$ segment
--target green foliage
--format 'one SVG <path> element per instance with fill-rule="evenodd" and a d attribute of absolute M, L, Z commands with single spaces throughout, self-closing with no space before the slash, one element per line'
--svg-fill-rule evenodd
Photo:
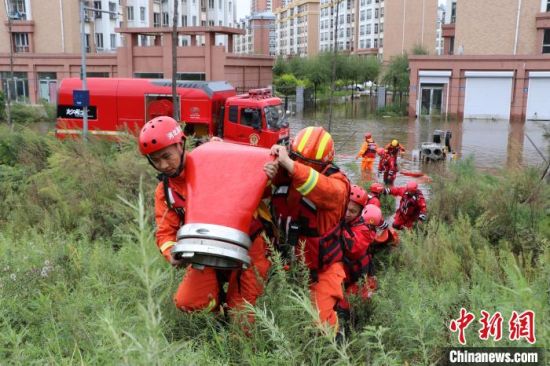
<path fill-rule="evenodd" d="M 285 74 L 289 73 L 290 69 L 287 62 L 286 62 L 282 56 L 278 56 L 276 60 L 273 67 L 273 73 L 275 77 L 279 77 Z"/>
<path fill-rule="evenodd" d="M 403 92 L 408 90 L 409 85 L 408 56 L 406 55 L 396 56 L 392 58 L 384 74 L 383 78 L 383 82 L 387 85 L 391 86 L 394 92 Z"/>
<path fill-rule="evenodd" d="M 353 297 L 355 325 L 338 344 L 330 330 L 316 325 L 317 314 L 309 298 L 306 267 L 298 266 L 286 272 L 277 253 L 273 252 L 271 276 L 264 293 L 255 306 L 246 309 L 255 315 L 246 335 L 235 322 L 227 324 L 214 313 L 183 313 L 174 308 L 171 298 L 184 272 L 169 268 L 154 244 L 151 200 L 155 183 L 151 169 L 137 153 L 133 139 L 116 144 L 99 142 L 59 141 L 18 127 L 12 133 L 2 126 L 0 134 L 0 306 L 0 359 L 6 364 L 22 364 L 225 365 L 229 364 L 426 365 L 437 364 L 442 347 L 458 346 L 457 335 L 448 330 L 450 320 L 458 317 L 461 306 L 476 315 L 476 320 L 466 331 L 467 346 L 527 346 L 526 341 L 514 342 L 507 340 L 505 323 L 501 342 L 483 341 L 478 338 L 480 310 L 500 311 L 507 322 L 512 311 L 534 310 L 536 314 L 536 347 L 549 348 L 550 336 L 547 324 L 550 314 L 548 283 L 550 276 L 549 185 L 540 183 L 538 172 L 530 169 L 491 176 L 475 170 L 471 161 L 458 162 L 434 180 L 429 197 L 429 222 L 412 231 L 401 233 L 401 245 L 387 253 L 376 254 L 379 290 L 367 304 Z"/>
<path fill-rule="evenodd" d="M 295 76 L 291 74 L 285 74 L 275 80 L 276 91 L 286 96 L 289 95 L 294 95 L 296 92 L 296 88 L 299 84 L 299 80 Z"/>
<path fill-rule="evenodd" d="M 429 51 L 424 47 L 420 44 L 415 44 L 413 48 L 412 53 L 414 55 L 428 55 L 429 53 Z"/>
<path fill-rule="evenodd" d="M 21 124 L 52 120 L 49 116 L 43 105 L 33 105 L 22 103 L 16 103 L 11 105 L 11 117 L 13 123 Z"/>

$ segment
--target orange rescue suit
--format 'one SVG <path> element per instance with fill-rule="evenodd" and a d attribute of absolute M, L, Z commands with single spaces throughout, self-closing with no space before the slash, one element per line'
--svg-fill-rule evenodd
<path fill-rule="evenodd" d="M 174 297 L 175 305 L 183 311 L 189 311 L 205 309 L 213 310 L 218 309 L 220 296 L 221 279 L 228 280 L 229 286 L 227 293 L 227 303 L 230 309 L 240 309 L 246 301 L 254 305 L 257 298 L 261 295 L 270 265 L 269 261 L 266 256 L 267 245 L 265 239 L 265 235 L 254 233 L 253 241 L 248 253 L 251 259 L 251 266 L 246 270 L 227 270 L 223 271 L 210 268 L 200 270 L 188 266 L 183 279 Z M 170 262 L 170 251 L 175 244 L 177 231 L 183 223 L 180 217 L 175 210 L 168 207 L 165 197 L 163 182 L 160 182 L 156 189 L 155 196 L 156 243 L 163 256 Z M 168 180 L 173 195 L 178 195 L 181 201 L 185 202 L 186 192 L 185 170 L 179 176 Z"/>
<path fill-rule="evenodd" d="M 347 177 L 342 173 L 338 171 L 328 176 L 298 161 L 294 161 L 294 174 L 289 178 L 284 171 L 274 178 L 273 182 L 276 187 L 290 178 L 290 186 L 282 205 L 273 204 L 275 212 L 275 221 L 281 223 L 286 222 L 288 218 L 297 219 L 296 214 L 303 209 L 303 202 L 305 198 L 312 206 L 315 217 L 314 222 L 309 222 L 308 227 L 314 229 L 321 236 L 326 235 L 339 225 L 345 215 L 350 186 Z M 337 325 L 337 316 L 334 309 L 337 302 L 343 298 L 342 284 L 345 277 L 342 261 L 329 261 L 327 265 L 321 265 L 321 268 L 317 268 L 311 263 L 306 262 L 315 278 L 310 287 L 311 297 L 317 307 L 321 321 L 333 325 Z M 310 247 L 319 244 L 303 233 L 299 233 L 298 244 L 305 242 L 305 253 L 300 253 L 299 244 L 296 248 L 296 253 L 299 258 L 308 258 L 308 252 L 319 253 L 319 247 Z M 327 169 L 333 167 L 329 165 Z"/>
<path fill-rule="evenodd" d="M 358 158 L 361 157 L 363 158 L 361 166 L 361 170 L 364 171 L 368 170 L 372 170 L 373 166 L 376 156 L 377 145 L 372 138 L 366 140 L 361 147 L 356 157 Z"/>

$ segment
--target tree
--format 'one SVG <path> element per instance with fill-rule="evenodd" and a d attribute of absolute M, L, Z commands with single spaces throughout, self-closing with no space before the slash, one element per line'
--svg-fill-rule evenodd
<path fill-rule="evenodd" d="M 4 94 L 1 90 L 0 93 L 0 121 L 3 120 L 5 120 L 5 99 Z"/>
<path fill-rule="evenodd" d="M 278 77 L 284 74 L 290 73 L 290 69 L 288 64 L 282 56 L 277 57 L 277 58 L 273 67 L 273 73 L 275 77 Z"/>
<path fill-rule="evenodd" d="M 305 75 L 309 81 L 313 84 L 314 88 L 314 103 L 316 103 L 316 93 L 319 85 L 329 81 L 330 66 L 329 61 L 326 56 L 322 55 L 318 55 L 307 59 L 305 65 Z"/>
<path fill-rule="evenodd" d="M 397 56 L 391 59 L 387 69 L 383 78 L 383 82 L 387 85 L 391 85 L 393 90 L 394 96 L 399 92 L 400 98 L 400 103 L 402 100 L 402 95 L 404 91 L 408 90 L 409 84 L 409 66 L 408 57 L 405 53 L 405 55 Z"/>
<path fill-rule="evenodd" d="M 302 79 L 307 76 L 306 75 L 306 67 L 307 59 L 300 57 L 294 57 L 290 58 L 288 63 L 290 71 L 297 79 Z"/>
<path fill-rule="evenodd" d="M 296 88 L 299 84 L 299 80 L 295 76 L 291 74 L 282 74 L 279 78 L 275 79 L 275 86 L 276 90 L 285 96 L 285 109 L 289 108 L 288 107 L 288 96 L 296 94 Z"/>

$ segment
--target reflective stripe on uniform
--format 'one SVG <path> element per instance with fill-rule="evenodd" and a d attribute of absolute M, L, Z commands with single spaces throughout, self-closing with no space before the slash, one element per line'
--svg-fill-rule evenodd
<path fill-rule="evenodd" d="M 301 140 L 298 145 L 297 151 L 300 153 L 302 153 L 303 149 L 305 148 L 306 144 L 310 137 L 313 131 L 314 127 L 310 127 L 306 128 L 305 132 Z"/>
<path fill-rule="evenodd" d="M 316 154 L 316 160 L 321 160 L 321 158 L 322 158 L 327 145 L 331 137 L 328 133 L 324 132 L 320 142 L 319 147 Z"/>
<path fill-rule="evenodd" d="M 169 241 L 164 243 L 160 246 L 160 250 L 162 254 L 163 253 L 168 249 L 175 245 L 176 243 L 172 241 Z"/>
<path fill-rule="evenodd" d="M 299 193 L 305 196 L 306 195 L 312 191 L 315 187 L 318 181 L 319 177 L 319 173 L 313 169 L 311 168 L 310 167 L 310 172 L 308 177 L 304 184 L 299 187 L 296 188 Z"/>

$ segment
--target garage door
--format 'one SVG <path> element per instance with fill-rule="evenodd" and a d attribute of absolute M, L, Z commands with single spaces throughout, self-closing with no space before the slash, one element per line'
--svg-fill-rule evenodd
<path fill-rule="evenodd" d="M 550 120 L 550 72 L 529 72 L 529 79 L 528 96 L 527 105 L 527 119 L 534 120 Z"/>
<path fill-rule="evenodd" d="M 509 119 L 512 94 L 512 88 L 513 72 L 475 72 L 465 72 L 466 82 L 464 114 L 464 118 L 501 119 Z"/>

